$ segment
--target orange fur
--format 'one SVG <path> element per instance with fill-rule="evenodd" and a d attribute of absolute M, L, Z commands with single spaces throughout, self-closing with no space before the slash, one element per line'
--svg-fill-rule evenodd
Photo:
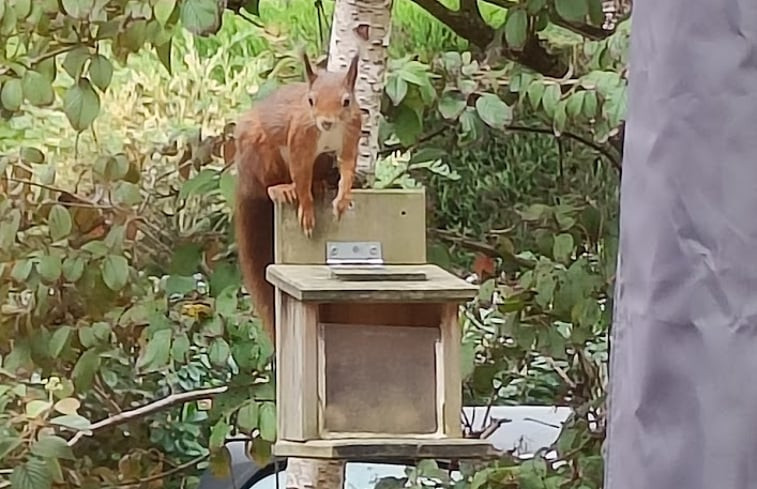
<path fill-rule="evenodd" d="M 305 56 L 307 81 L 282 86 L 260 101 L 238 120 L 235 137 L 235 155 L 238 172 L 236 215 L 236 235 L 240 266 L 246 287 L 252 296 L 257 311 L 268 334 L 274 339 L 273 287 L 265 280 L 265 269 L 273 260 L 273 202 L 297 203 L 300 226 L 307 236 L 311 236 L 315 225 L 314 198 L 325 193 L 326 181 L 335 155 L 339 170 L 338 190 L 332 206 L 335 217 L 340 218 L 349 205 L 356 164 L 358 143 L 361 131 L 361 114 L 354 95 L 354 85 L 357 74 L 357 57 L 345 73 L 323 71 L 315 72 Z"/>

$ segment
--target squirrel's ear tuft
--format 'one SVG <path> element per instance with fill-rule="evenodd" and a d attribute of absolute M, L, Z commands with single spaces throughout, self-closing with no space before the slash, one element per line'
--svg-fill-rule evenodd
<path fill-rule="evenodd" d="M 306 53 L 303 50 L 302 57 L 305 69 L 306 77 L 309 84 L 313 84 L 317 77 L 316 73 L 314 71 L 311 63 Z"/>
<path fill-rule="evenodd" d="M 354 90 L 355 85 L 357 76 L 357 72 L 359 59 L 359 54 L 356 54 L 352 59 L 349 66 L 345 76 L 345 84 L 350 90 Z"/>

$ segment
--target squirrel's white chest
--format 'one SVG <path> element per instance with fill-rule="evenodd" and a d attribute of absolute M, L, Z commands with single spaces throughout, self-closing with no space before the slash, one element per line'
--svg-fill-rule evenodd
<path fill-rule="evenodd" d="M 323 131 L 319 132 L 319 136 L 316 145 L 316 154 L 335 152 L 339 153 L 341 151 L 343 138 L 343 129 L 340 124 L 328 131 Z"/>

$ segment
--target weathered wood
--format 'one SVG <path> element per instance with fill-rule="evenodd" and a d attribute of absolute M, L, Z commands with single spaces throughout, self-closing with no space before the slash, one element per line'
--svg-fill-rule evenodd
<path fill-rule="evenodd" d="M 336 221 L 332 214 L 330 199 L 317 200 L 315 212 L 316 223 L 313 235 L 310 239 L 306 238 L 300 228 L 296 205 L 277 205 L 274 212 L 274 234 L 275 264 L 324 264 L 326 260 L 326 241 L 381 241 L 384 264 L 426 264 L 426 227 L 425 194 L 423 189 L 390 189 L 386 190 L 368 189 L 354 189 L 353 194 L 353 208 L 347 210 L 340 221 Z"/>
<path fill-rule="evenodd" d="M 497 457 L 498 453 L 487 440 L 469 439 L 406 439 L 402 440 L 394 439 L 356 439 L 315 440 L 304 442 L 293 442 L 279 439 L 274 445 L 273 450 L 274 456 L 285 457 L 301 457 L 319 459 L 341 459 L 349 461 L 361 461 L 409 459 L 484 459 Z"/>
<path fill-rule="evenodd" d="M 277 311 L 276 326 L 277 402 L 277 424 L 278 436 L 283 439 L 303 441 L 318 438 L 317 362 L 316 341 L 317 325 L 317 306 L 296 301 L 277 289 L 276 294 Z"/>
<path fill-rule="evenodd" d="M 313 302 L 341 302 L 354 301 L 377 302 L 429 302 L 466 301 L 476 296 L 477 287 L 459 278 L 435 265 L 391 265 L 386 267 L 398 271 L 412 273 L 420 272 L 425 273 L 428 279 L 420 281 L 346 281 L 333 278 L 329 267 L 325 265 L 283 265 L 278 264 L 267 267 L 266 279 L 275 286 L 300 301 Z"/>
<path fill-rule="evenodd" d="M 335 279 L 345 281 L 422 281 L 429 279 L 424 271 L 416 270 L 399 270 L 383 267 L 340 267 L 331 268 L 331 276 Z"/>
<path fill-rule="evenodd" d="M 459 320 L 459 304 L 451 303 L 443 306 L 441 326 L 441 341 L 440 345 L 441 353 L 438 357 L 442 366 L 441 370 L 442 376 L 438 382 L 438 394 L 440 398 L 442 421 L 446 436 L 454 438 L 462 436 L 461 422 L 462 398 L 461 359 L 460 354 L 461 334 Z"/>

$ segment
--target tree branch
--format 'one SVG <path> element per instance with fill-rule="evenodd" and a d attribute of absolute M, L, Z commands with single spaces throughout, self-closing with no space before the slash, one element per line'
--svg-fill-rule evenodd
<path fill-rule="evenodd" d="M 132 420 L 143 417 L 156 412 L 175 405 L 213 397 L 226 392 L 229 389 L 227 385 L 221 387 L 211 388 L 192 391 L 171 395 L 164 398 L 132 410 L 122 412 L 91 424 L 88 429 L 77 432 L 68 442 L 68 446 L 73 446 L 85 436 L 89 436 L 94 432 L 98 430 L 119 425 Z"/>
<path fill-rule="evenodd" d="M 144 487 L 144 484 L 161 480 L 181 472 L 190 468 L 210 457 L 206 454 L 195 458 L 183 464 L 177 466 L 167 471 L 144 478 L 121 482 L 116 485 L 105 486 L 111 488 L 117 488 L 129 486 L 135 486 Z"/>

